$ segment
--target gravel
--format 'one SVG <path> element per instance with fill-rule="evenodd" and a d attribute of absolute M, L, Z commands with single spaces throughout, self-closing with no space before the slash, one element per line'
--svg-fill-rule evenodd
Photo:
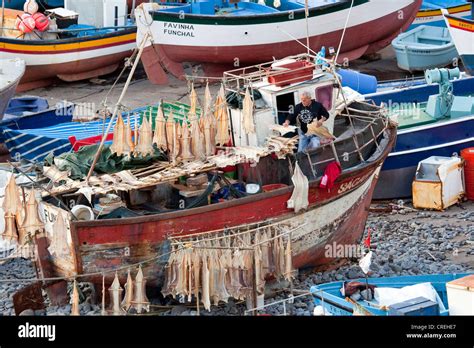
<path fill-rule="evenodd" d="M 408 208 L 392 213 L 370 213 L 367 223 L 364 239 L 370 227 L 373 252 L 371 271 L 368 278 L 423 274 L 474 272 L 474 202 L 462 203 L 462 207 L 453 206 L 444 212 L 420 211 L 412 211 L 408 202 L 403 205 Z M 301 271 L 292 285 L 296 291 L 308 291 L 311 286 L 325 282 L 355 279 L 364 277 L 356 259 L 351 259 L 341 267 L 324 272 Z M 292 315 L 311 316 L 315 307 L 310 295 L 295 299 L 293 304 L 276 304 L 258 313 L 264 314 L 281 315 L 285 312 Z M 18 258 L 0 264 L 0 279 L 31 279 L 36 277 L 34 268 L 29 260 Z M 28 283 L 9 283 L 1 282 L 0 287 L 0 316 L 14 315 L 12 296 L 16 292 Z M 78 283 L 81 294 L 80 314 L 88 316 L 101 314 L 101 305 L 90 303 L 95 296 L 93 287 L 88 283 Z M 245 302 L 230 299 L 228 303 L 223 303 L 208 312 L 201 308 L 200 315 L 230 316 L 243 315 L 246 309 Z M 161 309 L 159 315 L 178 315 L 193 316 L 197 315 L 196 308 L 190 305 L 185 306 L 168 299 L 162 305 L 173 305 L 171 309 Z M 49 306 L 44 310 L 25 310 L 19 315 L 49 315 L 65 316 L 71 314 L 71 303 L 64 306 Z M 289 292 L 277 292 L 275 296 L 264 299 L 267 305 L 288 297 Z M 153 303 L 160 304 L 160 299 L 151 299 Z M 361 293 L 356 293 L 353 297 L 360 297 Z M 45 304 L 49 303 L 45 294 Z M 135 315 L 132 309 L 129 314 Z"/>

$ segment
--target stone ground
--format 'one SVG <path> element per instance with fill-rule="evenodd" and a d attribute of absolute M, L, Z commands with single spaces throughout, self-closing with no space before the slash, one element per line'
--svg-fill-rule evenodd
<path fill-rule="evenodd" d="M 459 206 L 454 206 L 443 212 L 414 211 L 409 208 L 392 213 L 371 213 L 366 226 L 372 228 L 372 244 L 376 247 L 374 252 L 371 277 L 380 277 L 402 275 L 466 272 L 474 272 L 474 202 L 466 202 Z M 99 109 L 117 75 L 117 73 L 91 81 L 71 83 L 58 82 L 49 87 L 34 90 L 26 93 L 47 98 L 51 105 L 63 100 L 78 103 L 86 103 L 95 110 Z M 186 82 L 171 78 L 167 86 L 154 86 L 147 80 L 143 69 L 139 67 L 131 84 L 123 104 L 130 109 L 156 103 L 161 99 L 171 101 L 187 101 L 188 86 Z M 26 284 L 5 281 L 12 279 L 30 279 L 36 276 L 30 261 L 23 259 L 14 259 L 7 261 L 0 261 L 0 315 L 14 315 L 12 295 Z M 294 281 L 294 289 L 306 291 L 313 285 L 329 281 L 358 278 L 362 276 L 357 260 L 355 258 L 336 270 L 326 272 L 302 271 Z M 360 59 L 352 63 L 350 67 L 377 76 L 379 81 L 400 78 L 410 78 L 411 74 L 404 72 L 397 68 L 392 49 L 389 47 L 382 51 L 379 60 Z M 245 304 L 231 302 L 214 309 L 209 313 L 201 311 L 201 315 L 244 315 Z M 310 296 L 296 298 L 294 305 L 287 307 L 292 315 L 311 315 L 314 306 Z M 170 308 L 167 303 L 159 309 L 161 315 L 197 315 L 196 308 L 191 306 L 175 305 Z M 100 315 L 101 310 L 100 306 L 92 304 L 88 295 L 88 284 L 80 284 L 86 299 L 80 304 L 81 315 Z M 70 315 L 72 305 L 62 306 L 50 306 L 45 310 L 33 312 L 27 311 L 23 315 Z M 112 107 L 117 100 L 125 81 L 123 76 L 108 98 L 107 106 Z M 287 291 L 266 299 L 266 303 L 272 303 L 288 296 Z M 267 314 L 283 314 L 283 305 L 276 305 L 268 309 Z M 196 84 L 198 94 L 203 95 L 203 84 Z M 220 86 L 212 85 L 211 91 L 214 96 Z M 152 303 L 159 304 L 158 299 L 152 299 Z M 188 67 L 187 71 L 191 73 L 193 67 Z"/>
<path fill-rule="evenodd" d="M 372 230 L 371 237 L 373 253 L 370 278 L 404 275 L 474 272 L 474 202 L 465 202 L 441 212 L 414 210 L 408 202 L 405 208 L 389 213 L 371 212 L 366 226 Z M 341 267 L 327 272 L 301 271 L 294 281 L 294 289 L 307 292 L 312 285 L 333 281 L 360 278 L 363 274 L 358 264 L 358 260 L 354 258 Z M 27 279 L 36 276 L 30 260 L 14 259 L 0 264 L 0 281 L 10 279 Z M 0 282 L 0 315 L 14 315 L 12 295 L 25 284 Z M 197 315 L 196 308 L 190 305 L 183 305 L 169 301 L 162 303 L 157 299 L 152 299 L 152 304 L 160 305 L 155 314 L 160 315 Z M 294 304 L 287 306 L 288 314 L 304 316 L 312 315 L 314 305 L 310 296 L 295 298 Z M 201 309 L 201 315 L 244 315 L 246 305 L 230 300 L 228 304 L 223 304 L 209 313 Z M 81 315 L 100 315 L 101 307 L 90 303 L 88 284 L 80 284 L 86 300 L 80 305 Z M 70 315 L 71 305 L 61 306 L 49 306 L 45 311 L 27 312 L 23 314 L 50 315 Z M 267 298 L 265 302 L 268 304 L 288 297 L 289 291 L 284 291 Z M 265 313 L 273 315 L 283 315 L 283 304 L 268 307 Z M 372 206 L 378 207 L 379 203 Z"/>

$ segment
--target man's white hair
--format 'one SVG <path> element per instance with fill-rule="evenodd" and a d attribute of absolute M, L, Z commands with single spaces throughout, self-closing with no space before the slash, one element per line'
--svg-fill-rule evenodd
<path fill-rule="evenodd" d="M 312 97 L 310 92 L 306 91 L 304 91 L 303 93 L 302 91 L 301 98 L 307 98 L 311 99 L 311 97 Z"/>

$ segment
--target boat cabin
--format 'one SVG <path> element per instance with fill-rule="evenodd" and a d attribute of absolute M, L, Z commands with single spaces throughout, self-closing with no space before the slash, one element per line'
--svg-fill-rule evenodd
<path fill-rule="evenodd" d="M 291 111 L 300 101 L 301 95 L 305 92 L 309 92 L 313 99 L 323 104 L 330 114 L 330 118 L 324 124 L 331 133 L 333 129 L 337 95 L 339 91 L 334 75 L 324 70 L 310 61 L 306 60 L 305 55 L 300 55 L 281 60 L 277 62 L 261 64 L 251 68 L 236 69 L 224 73 L 226 90 L 231 99 L 237 100 L 235 103 L 230 103 L 230 111 L 234 145 L 239 146 L 262 146 L 272 133 L 269 124 L 282 125 Z M 242 117 L 242 111 L 238 102 L 243 96 L 247 87 L 251 89 L 255 102 L 254 119 L 257 133 L 243 136 L 241 121 Z"/>

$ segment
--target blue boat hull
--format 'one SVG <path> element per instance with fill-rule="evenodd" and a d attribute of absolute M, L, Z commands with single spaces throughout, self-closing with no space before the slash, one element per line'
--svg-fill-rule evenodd
<path fill-rule="evenodd" d="M 468 73 L 472 76 L 474 76 L 474 55 L 462 55 L 460 56 L 464 66 Z"/>
<path fill-rule="evenodd" d="M 443 304 L 448 309 L 448 305 L 446 287 L 446 283 L 456 279 L 464 277 L 469 274 L 439 274 L 435 275 L 401 276 L 397 277 L 377 278 L 369 278 L 369 284 L 379 287 L 385 287 L 400 288 L 421 283 L 430 282 L 435 289 Z M 315 305 L 321 306 L 332 315 L 341 316 L 348 316 L 353 315 L 354 306 L 348 302 L 341 296 L 340 291 L 343 285 L 343 281 L 338 281 L 319 285 L 311 287 L 310 291 L 314 298 Z M 358 302 L 368 311 L 374 315 L 384 316 L 388 315 L 388 311 L 371 305 L 366 302 Z M 447 310 L 439 314 L 445 316 L 449 314 Z M 356 281 L 365 283 L 365 279 L 357 279 Z"/>
<path fill-rule="evenodd" d="M 466 126 L 465 132 L 469 134 L 469 138 L 457 140 L 449 145 L 442 143 L 437 146 L 429 146 L 415 149 L 414 151 L 398 152 L 392 152 L 384 163 L 377 185 L 374 192 L 373 199 L 381 199 L 404 198 L 412 196 L 412 184 L 418 164 L 420 161 L 432 156 L 444 156 L 449 157 L 455 154 L 459 155 L 461 150 L 470 147 L 474 147 L 474 115 L 471 119 L 460 123 L 459 127 Z M 428 130 L 421 132 L 417 132 L 417 135 L 406 134 L 406 136 L 421 140 L 425 137 L 433 136 Z M 437 127 L 435 134 L 441 134 L 444 129 L 450 127 Z M 463 133 L 461 129 L 452 137 L 457 137 Z M 404 142 L 397 138 L 397 144 Z"/>
<path fill-rule="evenodd" d="M 413 180 L 418 162 L 431 156 L 451 156 L 455 153 L 459 154 L 462 149 L 474 146 L 474 115 L 457 119 L 441 121 L 427 125 L 398 130 L 396 146 L 385 161 L 376 187 L 374 192 L 373 199 L 388 199 L 410 197 Z M 407 89 L 388 93 L 381 93 L 365 96 L 377 104 L 384 103 L 419 103 L 426 102 L 429 96 L 438 93 L 438 85 L 423 85 Z M 454 93 L 459 95 L 474 94 L 474 77 L 453 81 Z"/>
<path fill-rule="evenodd" d="M 64 0 L 37 0 L 41 10 L 41 6 L 48 7 L 60 7 L 64 6 Z M 19 10 L 23 10 L 23 5 L 24 7 L 25 0 L 5 0 L 5 7 Z"/>

